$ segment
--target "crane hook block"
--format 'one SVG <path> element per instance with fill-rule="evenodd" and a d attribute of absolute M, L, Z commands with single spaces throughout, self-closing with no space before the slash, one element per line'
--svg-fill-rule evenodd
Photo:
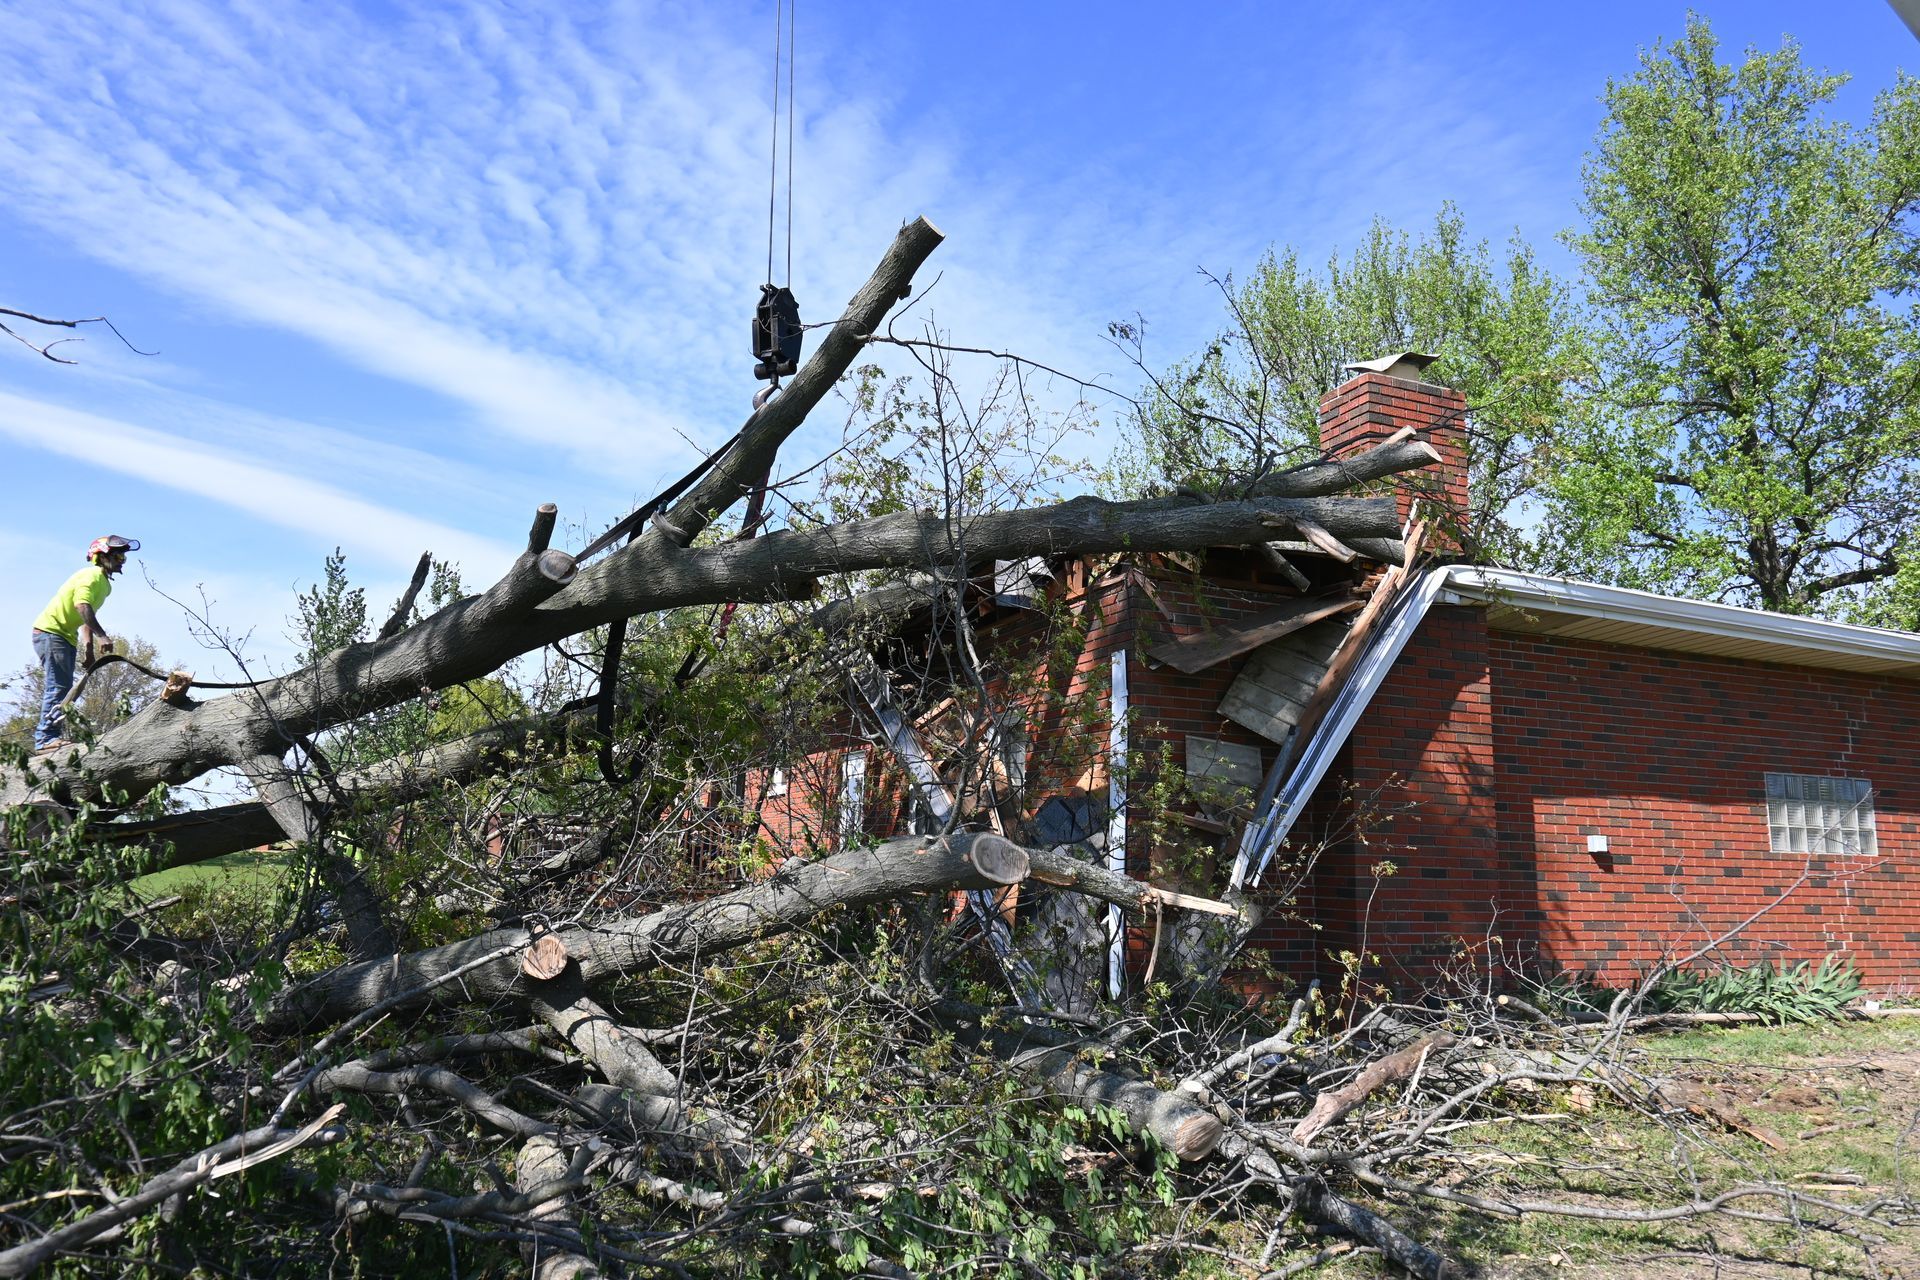
<path fill-rule="evenodd" d="M 763 284 L 753 320 L 753 351 L 757 362 L 753 375 L 758 379 L 775 381 L 796 371 L 804 337 L 796 300 L 789 287 Z"/>

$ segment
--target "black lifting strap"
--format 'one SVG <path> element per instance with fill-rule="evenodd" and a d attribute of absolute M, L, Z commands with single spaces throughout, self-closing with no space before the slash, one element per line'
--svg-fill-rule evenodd
<path fill-rule="evenodd" d="M 753 320 L 753 352 L 757 363 L 754 370 L 754 378 L 777 384 L 780 378 L 794 374 L 802 349 L 804 334 L 796 301 L 790 287 L 763 284 Z"/>

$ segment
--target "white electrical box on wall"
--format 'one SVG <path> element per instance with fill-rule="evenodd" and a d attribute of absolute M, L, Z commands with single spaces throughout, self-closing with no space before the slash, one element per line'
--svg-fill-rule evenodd
<path fill-rule="evenodd" d="M 1586 849 L 1591 854 L 1605 853 L 1610 851 L 1609 836 L 1602 834 L 1588 834 L 1586 838 Z"/>

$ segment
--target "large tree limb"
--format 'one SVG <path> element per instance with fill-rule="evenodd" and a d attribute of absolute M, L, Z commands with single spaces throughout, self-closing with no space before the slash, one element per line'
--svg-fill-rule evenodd
<path fill-rule="evenodd" d="M 952 546 L 996 558 L 1239 545 L 1268 536 L 1268 518 L 1302 515 L 1344 539 L 1387 537 L 1398 531 L 1391 499 L 1263 499 L 1209 504 L 1178 496 L 1120 503 L 1085 496 L 1058 505 L 956 519 L 904 512 L 807 531 L 784 531 L 749 540 L 687 550 L 650 535 L 580 572 L 567 588 L 535 601 L 527 583 L 512 576 L 486 595 L 457 602 L 387 641 L 343 648 L 303 671 L 245 693 L 185 707 L 157 701 L 74 759 L 40 764 L 38 781 L 13 771 L 0 788 L 0 804 L 18 804 L 51 790 L 95 796 L 107 787 L 137 795 L 162 782 L 182 782 L 236 758 L 234 744 L 305 736 L 420 693 L 488 674 L 519 654 L 621 617 L 689 605 L 792 598 L 824 575 L 916 565 Z"/>
<path fill-rule="evenodd" d="M 640 1094 L 669 1095 L 677 1093 L 680 1081 L 652 1054 L 632 1030 L 618 1023 L 610 1013 L 590 998 L 576 970 L 570 965 L 558 978 L 534 984 L 531 999 L 532 1010 L 614 1085 Z"/>
<path fill-rule="evenodd" d="M 464 781 L 494 764 L 545 740 L 560 745 L 593 725 L 592 709 L 577 709 L 550 716 L 531 716 L 500 722 L 446 743 L 338 773 L 331 789 L 347 807 L 372 802 L 394 805 L 437 791 L 447 781 Z M 156 869 L 181 866 L 280 841 L 287 835 L 264 803 L 254 801 L 166 815 L 156 819 L 96 825 L 88 831 L 89 838 L 119 845 L 148 841 L 163 842 L 169 847 Z"/>
<path fill-rule="evenodd" d="M 353 1092 L 387 1094 L 404 1094 L 422 1089 L 438 1092 L 480 1119 L 504 1131 L 522 1137 L 554 1132 L 554 1127 L 505 1106 L 485 1090 L 447 1068 L 431 1064 L 405 1067 L 392 1071 L 377 1071 L 361 1060 L 325 1070 L 316 1077 L 313 1088 L 320 1092 Z"/>
<path fill-rule="evenodd" d="M 20 772 L 0 782 L 0 805 L 13 805 L 46 790 L 92 797 L 111 790 L 140 795 L 158 783 L 182 783 L 235 758 L 236 748 L 267 749 L 265 722 L 278 721 L 300 735 L 455 681 L 486 674 L 512 656 L 598 623 L 571 626 L 564 621 L 516 633 L 509 629 L 487 640 L 527 594 L 517 589 L 532 570 L 573 572 L 571 559 L 544 546 L 551 523 L 544 507 L 536 519 L 528 551 L 493 591 L 451 604 L 417 626 L 392 637 L 331 653 L 301 672 L 263 687 L 251 704 L 228 698 L 181 708 L 139 715 L 84 753 L 87 766 L 41 761 L 38 781 Z M 743 493 L 748 482 L 765 474 L 779 446 L 841 378 L 896 301 L 910 293 L 913 274 L 942 238 L 923 218 L 904 229 L 833 329 L 784 390 L 751 417 L 732 448 L 668 517 L 683 542 Z M 675 542 L 656 528 L 595 567 L 602 573 L 635 553 L 677 549 Z M 593 607 L 610 610 L 600 623 L 650 610 L 642 584 L 631 604 L 596 593 Z M 724 596 L 718 599 L 761 599 L 763 595 Z"/>
<path fill-rule="evenodd" d="M 1188 1096 L 1162 1090 L 1149 1083 L 1097 1067 L 1079 1057 L 1075 1046 L 1058 1044 L 1058 1037 L 1034 1027 L 995 1029 L 979 1024 L 957 1021 L 948 1023 L 960 1041 L 1004 1060 L 1059 1101 L 1083 1107 L 1110 1107 L 1121 1112 L 1135 1132 L 1147 1133 L 1183 1161 L 1197 1161 L 1209 1155 L 1219 1143 L 1223 1130 L 1220 1120 Z M 1079 1048 L 1098 1049 L 1099 1044 L 1088 1042 Z"/>
<path fill-rule="evenodd" d="M 1000 837 L 983 834 L 957 834 L 940 838 L 910 837 L 813 861 L 790 860 L 766 880 L 714 898 L 595 925 L 556 931 L 585 983 L 649 971 L 661 964 L 719 952 L 786 931 L 832 907 L 870 905 L 927 892 L 996 887 L 1018 883 L 1029 873 L 1028 853 Z M 344 966 L 282 996 L 268 1016 L 270 1024 L 286 1030 L 331 1023 L 388 1000 L 407 995 L 402 1003 L 446 1003 L 503 999 L 532 1000 L 536 981 L 523 974 L 512 953 L 531 942 L 526 929 L 495 930 L 457 943 L 377 961 Z M 481 960 L 456 983 L 442 983 L 446 973 Z"/>
<path fill-rule="evenodd" d="M 830 392 L 898 301 L 908 296 L 914 273 L 941 242 L 944 235 L 922 216 L 902 226 L 881 262 L 815 351 L 778 395 L 766 402 L 748 421 L 734 447 L 668 512 L 666 523 L 689 539 L 703 530 L 714 517 L 744 497 L 769 471 L 783 442 L 802 425 L 811 409 Z"/>

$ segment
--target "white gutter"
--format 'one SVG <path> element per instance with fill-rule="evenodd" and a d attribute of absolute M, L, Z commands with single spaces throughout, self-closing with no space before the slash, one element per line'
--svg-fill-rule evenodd
<path fill-rule="evenodd" d="M 1404 647 L 1434 603 L 1487 603 L 1600 619 L 1818 653 L 1920 667 L 1920 635 L 1658 595 L 1635 590 L 1511 570 L 1455 565 L 1432 569 L 1390 607 L 1381 626 L 1337 695 L 1239 856 L 1231 883 L 1238 890 L 1249 877 L 1256 884 Z"/>
<path fill-rule="evenodd" d="M 1749 642 L 1780 645 L 1813 652 L 1920 666 L 1920 635 L 1661 595 L 1631 589 L 1503 569 L 1452 566 L 1443 570 L 1460 599 L 1595 618 Z"/>

